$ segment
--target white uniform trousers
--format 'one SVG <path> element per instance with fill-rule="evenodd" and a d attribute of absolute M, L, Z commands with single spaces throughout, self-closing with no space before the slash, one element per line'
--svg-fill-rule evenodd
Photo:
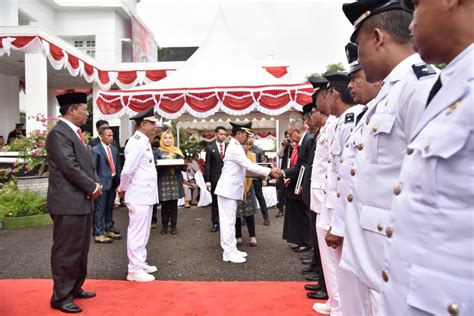
<path fill-rule="evenodd" d="M 127 207 L 129 211 L 129 222 L 127 234 L 127 253 L 129 261 L 128 268 L 128 273 L 131 274 L 139 272 L 142 269 L 146 262 L 147 254 L 146 246 L 150 235 L 152 212 L 153 205 L 147 205 L 129 204 L 128 202 Z"/>
<path fill-rule="evenodd" d="M 342 314 L 340 299 L 337 280 L 336 272 L 339 262 L 337 259 L 336 251 L 332 248 L 328 247 L 325 241 L 325 238 L 327 231 L 317 226 L 316 225 L 316 229 L 321 259 L 321 263 L 323 270 L 327 290 L 331 307 L 331 316 L 343 315 Z M 316 219 L 319 220 L 320 216 Z"/>
<path fill-rule="evenodd" d="M 378 309 L 380 297 L 380 293 L 377 291 L 368 287 L 366 284 L 360 281 L 356 278 L 358 283 L 359 292 L 362 300 L 364 312 L 364 315 L 369 316 L 376 316 L 378 312 Z"/>
<path fill-rule="evenodd" d="M 359 280 L 353 274 L 342 268 L 339 265 L 342 253 L 342 246 L 341 246 L 334 250 L 336 262 L 337 262 L 336 271 L 336 280 L 337 280 L 341 309 L 344 316 L 363 316 L 368 314 L 365 311 L 365 306 L 363 299 L 360 294 L 359 284 Z"/>
<path fill-rule="evenodd" d="M 218 201 L 220 238 L 221 246 L 223 250 L 223 256 L 227 257 L 233 254 L 237 251 L 235 232 L 236 215 L 237 205 L 237 200 L 230 199 L 217 195 Z"/>

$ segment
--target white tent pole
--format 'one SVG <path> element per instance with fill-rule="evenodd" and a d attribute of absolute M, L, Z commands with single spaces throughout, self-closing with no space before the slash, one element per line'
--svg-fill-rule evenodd
<path fill-rule="evenodd" d="M 180 147 L 180 128 L 178 125 L 176 129 L 177 131 L 177 147 Z"/>
<path fill-rule="evenodd" d="M 276 154 L 277 152 L 278 154 L 280 143 L 280 121 L 278 118 L 276 121 L 276 143 L 275 147 Z M 280 160 L 277 153 L 276 157 L 276 166 L 280 166 Z"/>

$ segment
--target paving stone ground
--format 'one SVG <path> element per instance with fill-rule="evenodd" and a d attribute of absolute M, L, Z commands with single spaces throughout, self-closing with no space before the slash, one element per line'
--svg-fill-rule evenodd
<path fill-rule="evenodd" d="M 281 239 L 283 222 L 283 217 L 275 218 L 276 208 L 270 209 L 271 219 L 271 226 L 263 226 L 263 220 L 260 212 L 256 217 L 257 247 L 249 247 L 246 227 L 243 227 L 244 243 L 240 250 L 248 252 L 249 256 L 247 263 L 238 265 L 223 262 L 221 249 L 219 243 L 219 233 L 210 233 L 210 207 L 200 208 L 195 207 L 188 209 L 180 208 L 178 218 L 178 235 L 160 235 L 160 227 L 152 230 L 148 246 L 148 263 L 158 266 L 158 271 L 155 275 L 158 280 L 219 280 L 226 281 L 237 280 L 242 281 L 249 280 L 304 281 L 301 273 L 300 254 L 293 252 L 285 241 Z M 52 243 L 52 225 L 43 227 L 14 230 L 0 230 L 0 279 L 35 278 L 51 278 L 50 261 L 50 251 Z M 95 279 L 125 279 L 127 270 L 126 238 L 107 244 L 90 243 L 88 277 Z M 126 208 L 119 208 L 114 211 L 115 226 L 120 229 L 125 238 L 128 222 L 128 212 Z"/>

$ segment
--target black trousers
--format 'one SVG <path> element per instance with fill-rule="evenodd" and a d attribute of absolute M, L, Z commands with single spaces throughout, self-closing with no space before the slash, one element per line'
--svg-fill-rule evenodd
<path fill-rule="evenodd" d="M 157 222 L 157 208 L 159 204 L 154 204 L 152 210 L 152 224 L 156 224 Z"/>
<path fill-rule="evenodd" d="M 215 189 L 217 185 L 217 183 L 212 183 L 211 186 L 212 201 L 211 210 L 211 221 L 213 225 L 215 224 L 219 225 L 219 213 L 218 206 L 217 195 L 214 194 Z"/>
<path fill-rule="evenodd" d="M 262 187 L 261 180 L 259 179 L 253 179 L 253 181 L 252 181 L 255 194 L 260 207 L 261 212 L 264 219 L 268 219 L 268 211 L 265 199 L 262 191 Z"/>
<path fill-rule="evenodd" d="M 249 237 L 254 237 L 256 236 L 255 231 L 255 219 L 254 215 L 249 215 L 251 216 L 245 216 L 244 218 L 246 222 L 246 225 L 248 229 L 249 235 Z M 235 226 L 236 230 L 236 238 L 241 238 L 242 236 L 242 227 L 241 218 L 239 217 L 237 217 Z"/>
<path fill-rule="evenodd" d="M 311 230 L 311 234 L 313 245 L 313 255 L 312 262 L 311 266 L 315 269 L 316 272 L 322 271 L 321 266 L 321 260 L 318 241 L 316 230 L 316 222 L 317 214 L 314 212 L 310 210 L 309 213 L 310 222 Z"/>
<path fill-rule="evenodd" d="M 282 213 L 285 211 L 286 199 L 287 190 L 285 185 L 284 184 L 282 178 L 278 179 L 276 184 L 277 192 L 277 201 L 278 199 L 277 207 L 280 213 Z"/>
<path fill-rule="evenodd" d="M 87 275 L 87 266 L 89 249 L 91 236 L 92 214 L 85 215 L 51 215 L 53 222 L 53 244 L 51 252 L 51 266 L 54 285 L 53 286 L 53 294 L 51 300 L 53 304 L 59 305 L 71 302 L 73 301 L 73 295 L 79 293 Z"/>
<path fill-rule="evenodd" d="M 178 209 L 178 200 L 171 200 L 169 201 L 161 201 L 161 214 L 162 224 L 163 228 L 167 228 L 169 223 L 171 223 L 171 228 L 176 228 L 177 223 Z"/>

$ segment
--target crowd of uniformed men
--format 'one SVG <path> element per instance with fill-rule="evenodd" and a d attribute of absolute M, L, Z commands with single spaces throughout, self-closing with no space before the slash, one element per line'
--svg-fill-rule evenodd
<path fill-rule="evenodd" d="M 247 254 L 236 248 L 235 227 L 237 202 L 243 198 L 243 183 L 247 174 L 280 177 L 281 189 L 286 190 L 284 239 L 295 245 L 295 251 L 314 250 L 302 260 L 309 265 L 303 272 L 319 283 L 306 285 L 308 298 L 329 299 L 324 303 L 315 303 L 313 309 L 321 314 L 342 315 L 471 315 L 474 311 L 474 176 L 473 101 L 474 57 L 473 0 L 361 0 L 343 5 L 343 12 L 355 28 L 346 50 L 350 68 L 348 73 L 328 72 L 321 78 L 310 78 L 315 90 L 312 102 L 303 108 L 304 122 L 295 121 L 288 127 L 287 136 L 293 143 L 292 152 L 286 144 L 281 151 L 282 169 L 261 167 L 248 159 L 241 145 L 247 142 L 250 125 L 233 124 L 232 137 L 226 147 L 221 176 L 211 187 L 217 198 L 219 223 L 214 223 L 214 232 L 219 229 L 224 262 L 245 263 Z M 52 254 L 54 289 L 51 306 L 66 312 L 81 312 L 72 298 L 88 298 L 96 295 L 81 288 L 86 276 L 92 202 L 101 194 L 102 188 L 94 173 L 90 155 L 78 127 L 87 117 L 86 105 L 64 96 L 60 102 L 63 118 L 49 135 L 47 144 L 50 175 L 48 206 L 54 221 L 54 243 Z M 146 245 L 150 231 L 152 206 L 157 203 L 157 175 L 149 139 L 153 136 L 156 119 L 153 114 L 141 113 L 136 117 L 137 131 L 125 148 L 126 159 L 117 191 L 125 200 L 130 216 L 128 234 L 129 280 L 146 281 L 156 267 L 146 264 Z M 446 66 L 441 72 L 431 63 Z M 297 184 L 299 176 L 303 176 L 301 186 Z"/>

